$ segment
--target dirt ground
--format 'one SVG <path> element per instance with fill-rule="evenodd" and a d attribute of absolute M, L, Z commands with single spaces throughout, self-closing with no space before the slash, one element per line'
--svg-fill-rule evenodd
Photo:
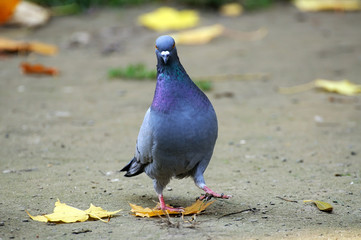
<path fill-rule="evenodd" d="M 54 57 L 45 57 L 37 55 L 2 57 L 0 65 L 0 239 L 263 239 L 361 239 L 361 96 L 347 97 L 314 89 L 296 94 L 286 95 L 278 93 L 277 88 L 305 83 L 318 78 L 337 80 L 347 79 L 361 85 L 361 13 L 328 12 L 316 13 L 301 13 L 291 5 L 278 5 L 269 9 L 245 14 L 237 18 L 225 18 L 211 12 L 201 12 L 201 26 L 220 23 L 233 30 L 248 32 L 263 28 L 269 32 L 263 39 L 254 40 L 232 34 L 218 38 L 204 46 L 178 46 L 178 53 L 185 68 L 193 79 L 208 76 L 229 75 L 226 80 L 215 82 L 213 90 L 207 93 L 217 112 L 219 124 L 219 136 L 213 157 L 205 175 L 208 185 L 216 191 L 234 195 L 231 200 L 216 200 L 192 225 L 176 217 L 171 219 L 172 225 L 158 218 L 146 219 L 131 216 L 128 202 L 152 208 L 157 200 L 151 181 L 145 174 L 132 178 L 125 178 L 117 171 L 133 157 L 136 137 L 144 115 L 151 102 L 155 85 L 155 81 L 108 80 L 107 69 L 141 62 L 155 69 L 154 42 L 158 34 L 137 25 L 136 20 L 138 15 L 156 8 L 152 6 L 136 8 L 102 10 L 86 15 L 56 18 L 44 27 L 34 30 L 14 28 L 0 28 L 1 36 L 17 39 L 37 40 L 58 45 L 61 51 Z M 25 210 L 34 215 L 52 212 L 56 198 L 70 205 L 85 210 L 92 203 L 108 210 L 124 209 L 107 223 L 96 221 L 68 224 L 46 224 L 30 220 Z M 165 195 L 166 202 L 173 205 L 188 206 L 202 193 L 189 179 L 171 181 Z M 22 75 L 19 64 L 24 61 L 54 66 L 62 73 L 57 77 L 35 77 Z M 90 43 L 85 46 L 70 46 L 71 34 L 82 31 L 90 34 Z M 306 199 L 320 200 L 332 204 L 335 210 L 331 213 L 320 212 L 314 205 L 302 203 Z M 257 74 L 239 79 L 234 74 Z M 266 77 L 258 78 L 257 73 L 265 73 Z M 277 197 L 297 201 L 297 203 L 283 200 Z M 251 208 L 255 211 L 241 211 Z"/>

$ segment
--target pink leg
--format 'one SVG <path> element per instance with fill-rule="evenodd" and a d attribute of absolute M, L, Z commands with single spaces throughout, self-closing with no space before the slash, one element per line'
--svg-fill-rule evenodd
<path fill-rule="evenodd" d="M 164 201 L 163 195 L 161 194 L 158 195 L 158 196 L 160 204 L 160 207 L 161 209 L 167 211 L 165 210 L 179 212 L 184 212 L 184 208 L 174 208 L 166 206 L 165 202 Z"/>
<path fill-rule="evenodd" d="M 231 195 L 224 195 L 223 193 L 221 194 L 216 193 L 206 186 L 202 187 L 202 188 L 206 193 L 206 194 L 201 196 L 201 197 L 198 198 L 201 200 L 202 200 L 206 198 L 214 197 L 217 198 L 228 199 L 232 197 Z"/>

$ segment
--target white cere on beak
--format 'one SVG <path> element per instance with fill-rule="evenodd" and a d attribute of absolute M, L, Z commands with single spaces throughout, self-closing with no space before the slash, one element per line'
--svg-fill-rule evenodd
<path fill-rule="evenodd" d="M 161 55 L 165 64 L 167 63 L 169 55 L 170 54 L 169 51 L 163 51 L 162 50 Z"/>
<path fill-rule="evenodd" d="M 162 56 L 166 56 L 169 55 L 169 51 L 162 51 L 161 54 Z"/>

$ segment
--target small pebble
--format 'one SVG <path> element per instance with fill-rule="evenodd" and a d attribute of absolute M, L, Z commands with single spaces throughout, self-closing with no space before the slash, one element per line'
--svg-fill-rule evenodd
<path fill-rule="evenodd" d="M 26 89 L 24 85 L 21 85 L 17 87 L 17 91 L 20 93 L 24 92 Z"/>
<path fill-rule="evenodd" d="M 0 226 L 5 226 L 5 223 L 4 222 L 0 222 Z"/>
<path fill-rule="evenodd" d="M 314 115 L 314 121 L 318 123 L 323 123 L 324 121 L 324 119 L 320 116 L 316 115 L 315 117 Z"/>

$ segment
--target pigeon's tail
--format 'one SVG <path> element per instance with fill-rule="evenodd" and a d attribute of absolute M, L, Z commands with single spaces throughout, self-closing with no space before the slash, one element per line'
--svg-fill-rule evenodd
<path fill-rule="evenodd" d="M 145 165 L 137 161 L 135 157 L 134 157 L 128 164 L 119 171 L 123 172 L 121 171 L 126 171 L 125 177 L 131 177 L 136 176 L 144 172 Z"/>

